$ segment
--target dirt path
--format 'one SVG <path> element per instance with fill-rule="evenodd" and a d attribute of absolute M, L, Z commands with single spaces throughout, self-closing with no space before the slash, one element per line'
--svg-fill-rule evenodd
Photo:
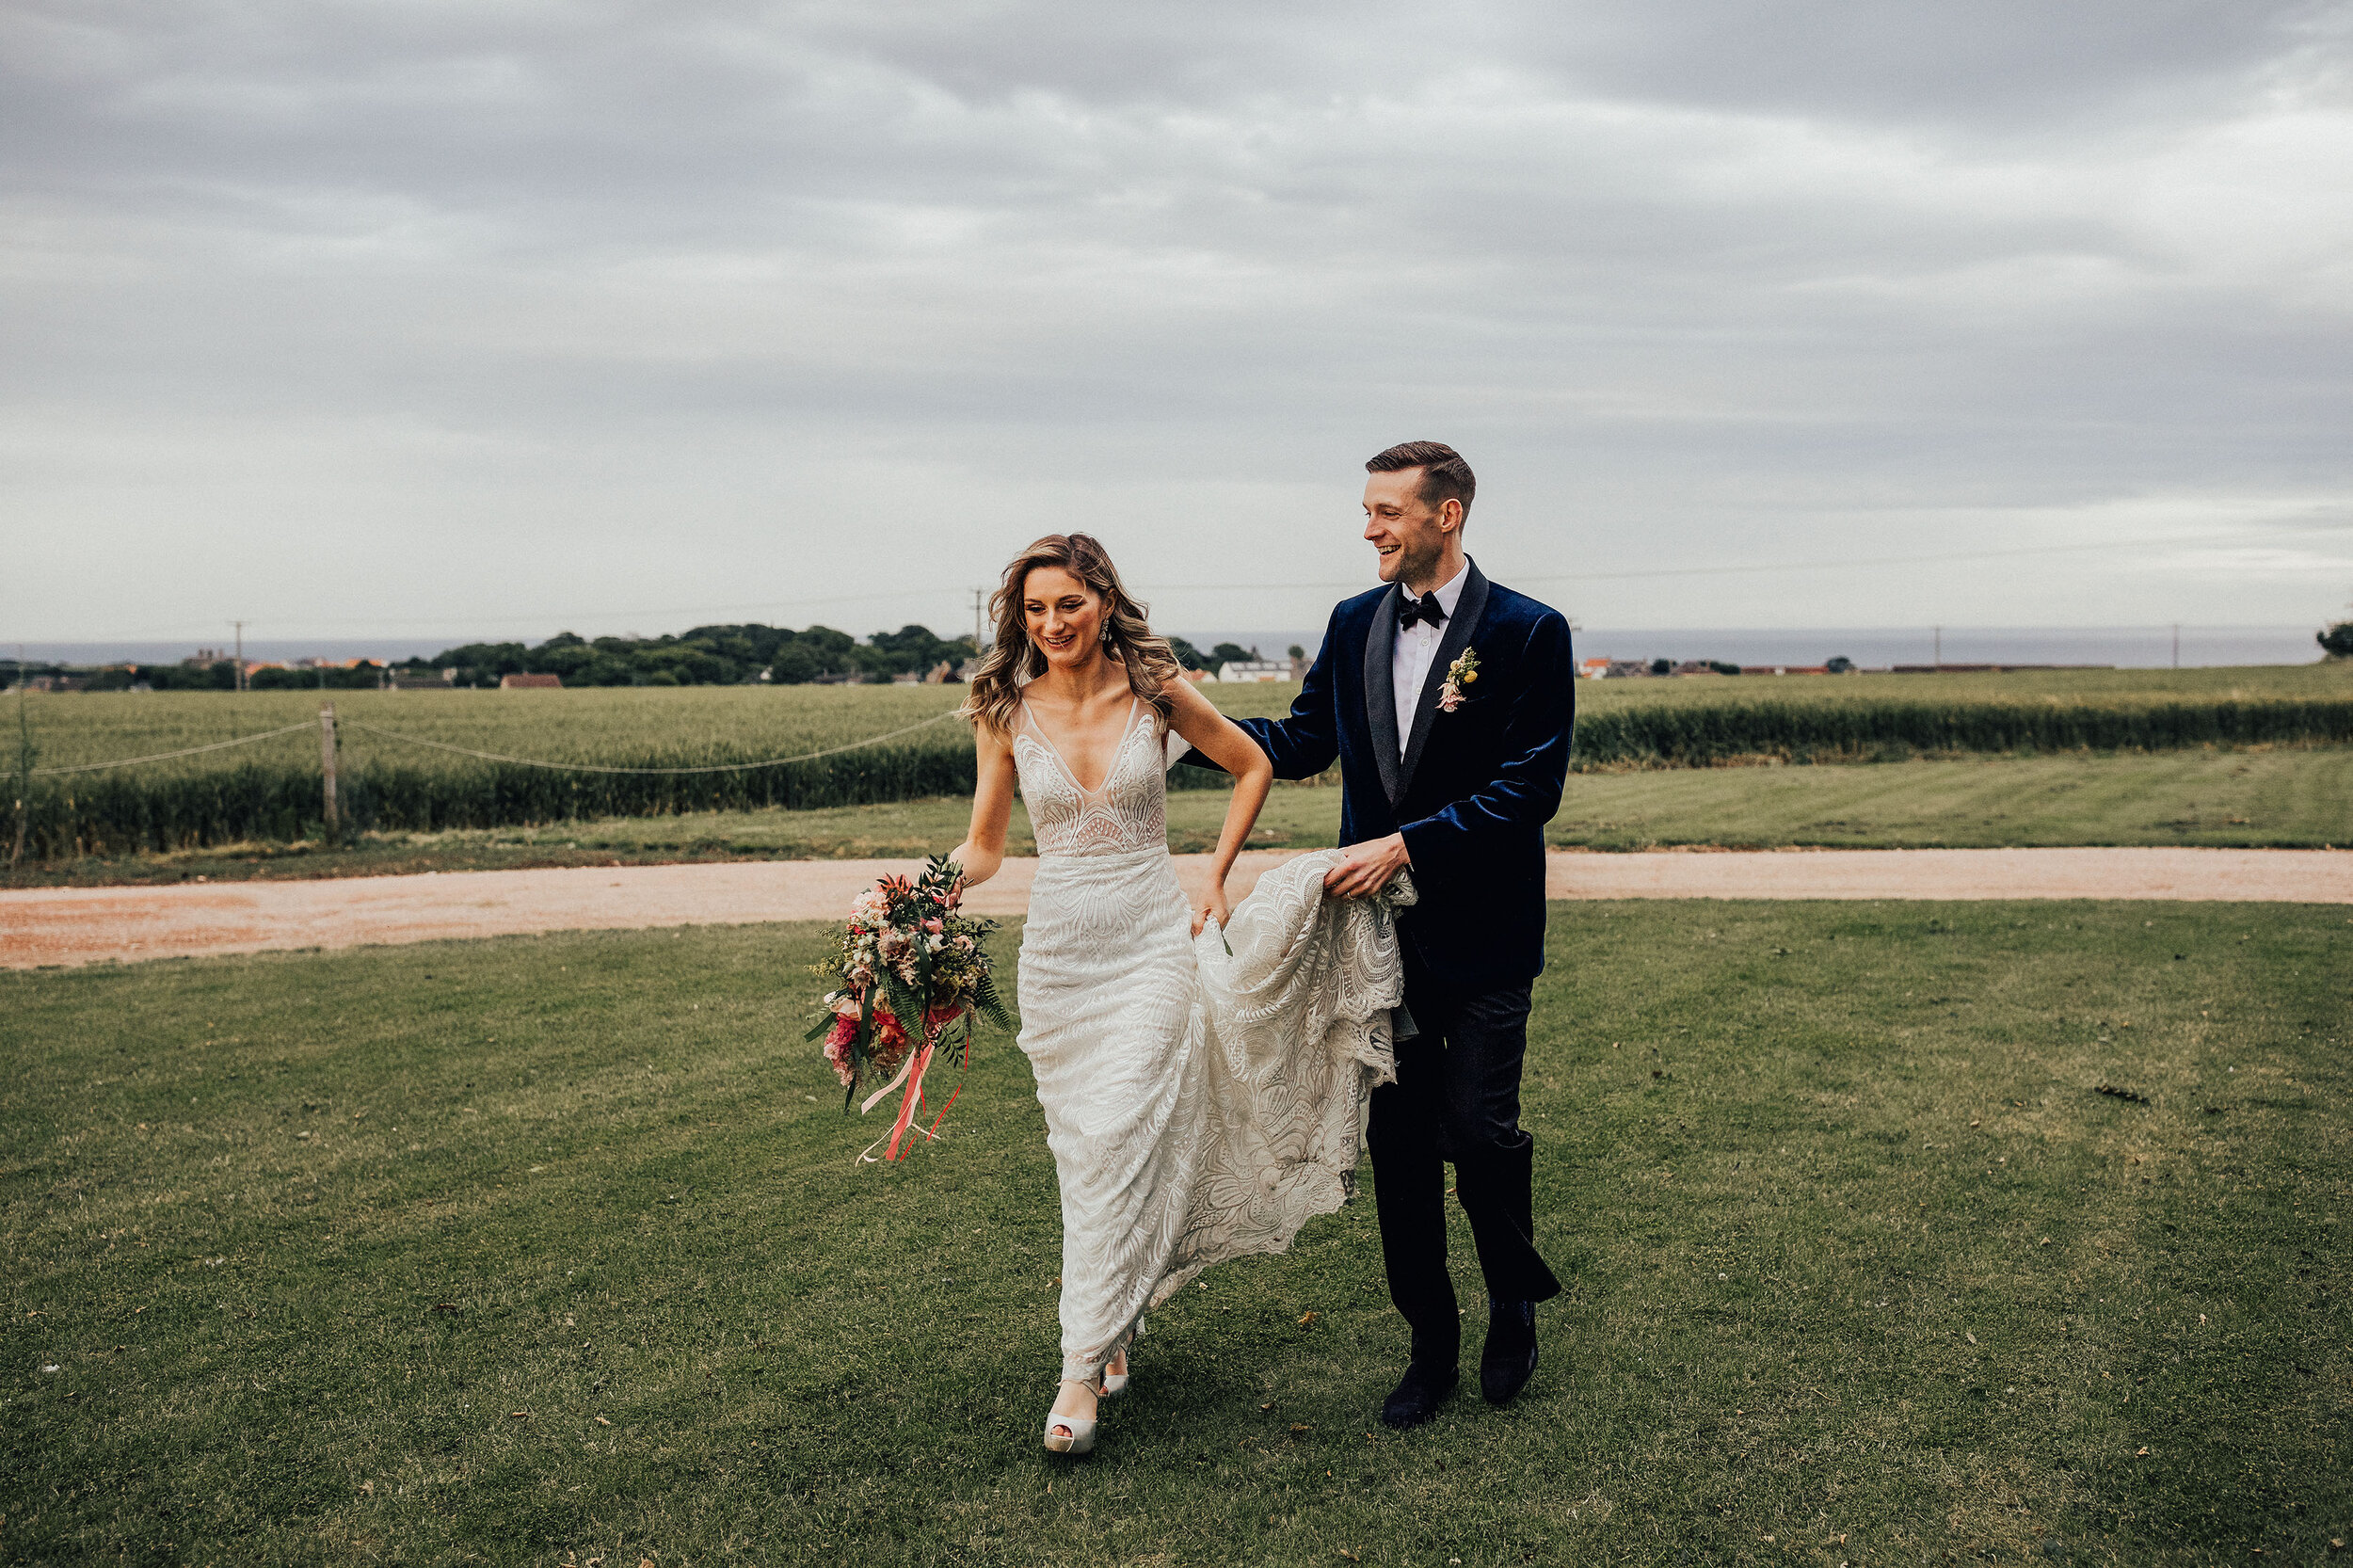
<path fill-rule="evenodd" d="M 623 929 L 840 918 L 856 893 L 888 872 L 915 870 L 915 861 L 845 860 L 678 865 L 469 872 L 308 881 L 0 891 L 0 967 L 23 968 L 592 929 Z M 2117 848 L 1619 854 L 1555 853 L 1548 856 L 1547 891 L 1555 899 L 2131 899 L 2353 903 L 2353 852 Z M 981 913 L 1016 916 L 1025 911 L 1035 861 L 1014 860 L 970 901 Z M 1294 851 L 1248 853 L 1228 888 L 1240 898 L 1265 870 Z M 1208 857 L 1176 857 L 1189 887 Z"/>

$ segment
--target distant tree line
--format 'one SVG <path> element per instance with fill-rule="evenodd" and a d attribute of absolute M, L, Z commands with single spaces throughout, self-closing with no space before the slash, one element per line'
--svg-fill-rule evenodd
<path fill-rule="evenodd" d="M 94 692 L 119 692 L 139 689 L 157 691 L 232 691 L 236 688 L 234 661 L 225 659 L 215 662 L 189 661 L 171 664 L 123 664 L 92 668 L 27 664 L 24 672 L 36 679 L 45 675 L 72 680 L 72 689 Z M 250 690 L 374 690 L 384 684 L 389 666 L 364 662 L 351 667 L 294 668 L 248 664 L 247 684 Z"/>
<path fill-rule="evenodd" d="M 895 632 L 878 632 L 862 643 L 845 632 L 819 625 L 799 631 L 752 624 L 698 627 L 683 633 L 649 638 L 607 636 L 588 640 L 568 631 L 533 647 L 520 642 L 474 643 L 447 649 L 431 660 L 413 659 L 394 667 L 406 673 L 427 673 L 455 667 L 459 686 L 494 686 L 506 674 L 552 673 L 568 687 L 596 686 L 740 684 L 765 681 L 792 684 L 824 680 L 886 681 L 904 673 L 926 673 L 943 662 L 957 665 L 975 652 L 970 636 L 943 640 L 923 626 L 909 624 Z"/>

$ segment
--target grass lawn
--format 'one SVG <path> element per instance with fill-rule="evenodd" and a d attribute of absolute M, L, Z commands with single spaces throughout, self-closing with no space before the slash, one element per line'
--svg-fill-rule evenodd
<path fill-rule="evenodd" d="M 1620 851 L 1676 845 L 1892 847 L 2121 844 L 2301 847 L 2353 844 L 2353 750 L 2290 748 L 2097 756 L 1978 757 L 1866 765 L 1664 770 L 1572 775 L 1547 838 L 1556 845 Z M 308 843 L 232 845 L 177 854 L 75 860 L 24 867 L 18 885 L 82 885 L 316 876 L 709 859 L 897 857 L 944 851 L 961 839 L 969 803 L 955 797 L 806 811 L 708 812 L 424 835 L 372 834 L 341 850 Z M 1340 792 L 1329 787 L 1281 787 L 1273 792 L 1251 841 L 1261 847 L 1318 848 L 1337 841 Z M 1180 852 L 1213 849 L 1225 808 L 1225 792 L 1185 790 L 1169 796 L 1170 843 Z M 1009 846 L 1016 855 L 1033 853 L 1027 815 L 1016 802 Z"/>
<path fill-rule="evenodd" d="M 1782 1563 L 2320 1561 L 2353 1532 L 2346 1069 L 2353 920 L 2317 905 L 1558 904 L 1531 1043 L 1525 1114 L 1540 1138 L 1540 1238 L 1571 1288 L 1542 1314 L 1546 1361 L 1528 1397 L 1505 1413 L 1459 1397 L 1433 1428 L 1400 1437 L 1372 1425 L 1405 1339 L 1385 1301 L 1369 1202 L 1312 1224 L 1291 1255 L 1223 1266 L 1157 1316 L 1095 1459 L 1052 1461 L 1037 1446 L 1054 1360 L 1058 1218 L 1041 1122 L 1018 1052 L 989 1037 L 943 1144 L 900 1169 L 852 1163 L 866 1140 L 801 1033 L 816 926 L 600 934 L 0 975 L 0 1202 L 8 1257 L 0 1546 L 10 1561 L 700 1563 Z"/>
<path fill-rule="evenodd" d="M 1708 769 L 1574 775 L 1547 835 L 1551 843 L 1613 850 L 1685 844 L 1881 848 L 2060 845 L 2167 845 L 2309 847 L 2353 845 L 2353 749 L 2205 750 L 2107 756 L 1974 757 L 1871 765 Z"/>

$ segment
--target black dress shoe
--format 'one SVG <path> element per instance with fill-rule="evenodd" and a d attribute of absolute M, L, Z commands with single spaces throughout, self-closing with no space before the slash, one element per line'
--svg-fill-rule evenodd
<path fill-rule="evenodd" d="M 1453 1363 L 1439 1364 L 1411 1361 L 1401 1380 L 1385 1402 L 1381 1415 L 1382 1423 L 1394 1429 L 1405 1429 L 1423 1424 L 1437 1416 L 1439 1406 L 1459 1382 L 1459 1374 Z"/>
<path fill-rule="evenodd" d="M 1490 1327 L 1481 1354 L 1480 1371 L 1482 1397 L 1491 1404 L 1501 1405 L 1514 1398 L 1532 1378 L 1538 1360 L 1532 1301 L 1490 1301 Z"/>

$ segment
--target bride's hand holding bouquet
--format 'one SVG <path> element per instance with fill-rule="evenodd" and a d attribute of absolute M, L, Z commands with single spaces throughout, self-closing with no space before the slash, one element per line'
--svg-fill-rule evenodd
<path fill-rule="evenodd" d="M 964 1025 L 962 1065 L 968 1066 L 974 1015 L 1009 1028 L 1011 1019 L 996 991 L 985 940 L 998 922 L 962 914 L 960 896 L 968 879 L 956 859 L 935 856 L 918 877 L 887 876 L 858 897 L 833 952 L 811 968 L 839 984 L 823 998 L 826 1013 L 808 1034 L 822 1047 L 845 1089 L 845 1112 L 869 1076 L 896 1075 L 867 1097 L 861 1109 L 869 1110 L 904 1082 L 905 1090 L 884 1159 L 898 1160 L 921 1093 L 922 1079 L 935 1054 L 957 1022 Z M 938 1117 L 923 1137 L 936 1134 Z"/>

